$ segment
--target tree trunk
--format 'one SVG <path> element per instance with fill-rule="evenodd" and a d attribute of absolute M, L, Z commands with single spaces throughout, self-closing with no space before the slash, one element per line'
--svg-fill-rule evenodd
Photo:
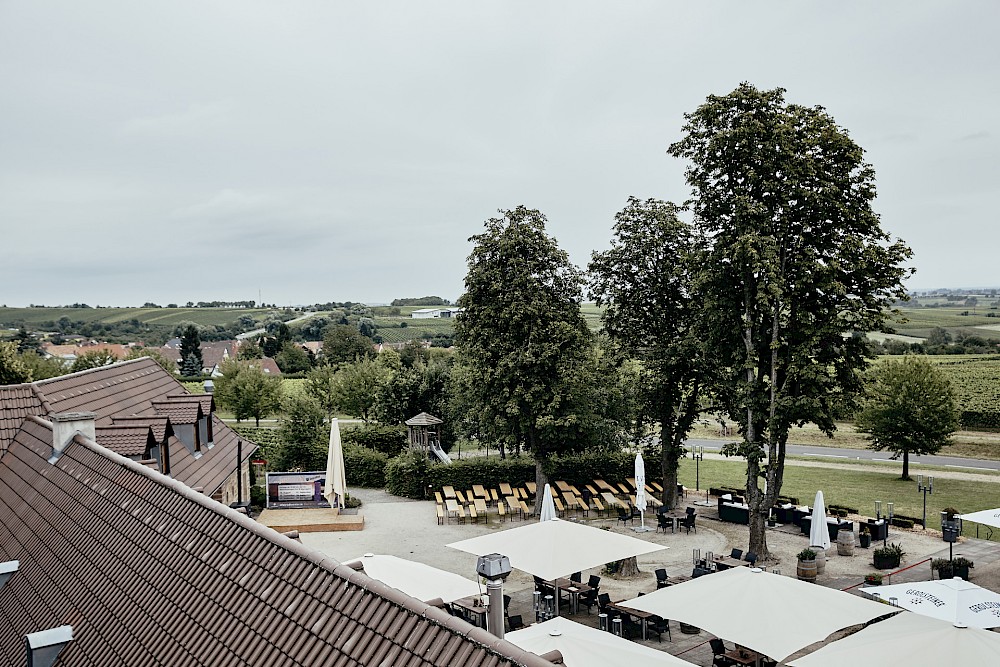
<path fill-rule="evenodd" d="M 544 471 L 543 466 L 547 458 L 547 452 L 540 448 L 535 430 L 528 431 L 528 444 L 530 451 L 534 454 L 536 462 L 535 478 L 536 486 L 536 498 L 534 508 L 535 515 L 539 517 L 542 507 L 542 501 L 544 497 L 544 488 L 548 481 L 547 475 Z"/>
<path fill-rule="evenodd" d="M 911 479 L 909 475 L 909 468 L 908 451 L 903 451 L 903 464 L 902 475 L 901 479 L 905 481 L 910 481 Z"/>
<path fill-rule="evenodd" d="M 634 556 L 629 558 L 618 561 L 618 568 L 616 573 L 619 578 L 633 578 L 642 574 L 637 563 L 637 557 Z"/>

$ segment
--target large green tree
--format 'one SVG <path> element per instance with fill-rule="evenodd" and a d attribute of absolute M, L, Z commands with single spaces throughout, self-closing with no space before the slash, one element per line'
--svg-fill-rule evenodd
<path fill-rule="evenodd" d="M 328 327 L 324 333 L 323 340 L 322 356 L 325 363 L 335 365 L 354 362 L 357 358 L 373 356 L 374 352 L 372 340 L 362 335 L 356 327 L 344 324 L 339 324 Z"/>
<path fill-rule="evenodd" d="M 525 446 L 536 459 L 536 482 L 541 490 L 548 479 L 543 469 L 551 453 L 573 446 L 572 440 L 563 436 L 577 423 L 573 392 L 578 370 L 587 363 L 593 340 L 580 310 L 583 280 L 581 274 L 545 229 L 546 217 L 538 211 L 521 206 L 486 221 L 484 232 L 469 239 L 476 245 L 469 257 L 464 293 L 457 303 L 464 309 L 455 323 L 456 342 L 467 368 L 482 431 L 492 439 Z"/>
<path fill-rule="evenodd" d="M 264 372 L 258 362 L 229 359 L 221 363 L 220 368 L 222 375 L 214 380 L 216 400 L 223 406 L 231 410 L 238 421 L 253 418 L 257 427 L 261 418 L 265 418 L 281 409 L 283 393 L 281 379 Z"/>
<path fill-rule="evenodd" d="M 947 376 L 925 358 L 914 355 L 907 355 L 899 359 L 886 360 L 870 368 L 864 400 L 856 418 L 858 429 L 867 434 L 872 449 L 892 451 L 894 458 L 902 457 L 903 463 L 901 479 L 909 480 L 909 455 L 934 454 L 950 442 L 950 437 L 959 426 L 955 392 Z"/>
<path fill-rule="evenodd" d="M 295 469 L 308 470 L 317 470 L 325 468 L 324 436 L 330 432 L 326 424 L 323 408 L 310 396 L 303 394 L 297 394 L 286 398 L 284 406 L 284 417 L 281 422 L 280 431 L 281 443 L 276 453 L 275 468 L 282 471 Z"/>
<path fill-rule="evenodd" d="M 862 338 L 850 334 L 882 329 L 891 304 L 907 297 L 900 281 L 909 273 L 901 265 L 912 253 L 903 243 L 886 235 L 872 206 L 876 194 L 874 169 L 864 161 L 863 151 L 823 108 L 786 103 L 783 89 L 760 90 L 745 82 L 727 96 L 713 96 L 686 118 L 682 139 L 670 147 L 671 155 L 689 160 L 685 178 L 693 191 L 694 223 L 708 242 L 699 278 L 712 353 L 729 371 L 715 387 L 731 418 L 740 425 L 743 441 L 726 450 L 747 459 L 747 494 L 750 507 L 750 550 L 766 559 L 765 519 L 781 489 L 789 427 L 811 421 L 829 434 L 835 430 L 834 411 L 839 401 L 860 391 L 867 349 Z M 767 479 L 766 494 L 761 490 L 760 478 Z"/>
<path fill-rule="evenodd" d="M 196 325 L 192 324 L 188 324 L 185 328 L 181 337 L 180 342 L 181 369 L 183 375 L 190 377 L 201 375 L 204 364 L 200 347 L 200 337 Z"/>
<path fill-rule="evenodd" d="M 626 357 L 638 360 L 638 391 L 642 414 L 659 428 L 659 458 L 663 489 L 662 501 L 666 507 L 675 507 L 679 460 L 685 454 L 684 441 L 699 413 L 699 398 L 707 378 L 709 366 L 697 328 L 700 301 L 693 297 L 693 272 L 697 265 L 697 243 L 692 228 L 678 218 L 679 208 L 668 202 L 629 198 L 627 206 L 616 215 L 611 248 L 593 255 L 589 270 L 591 277 L 590 293 L 599 306 L 606 306 L 602 316 L 604 328 L 611 340 Z"/>
<path fill-rule="evenodd" d="M 398 355 L 388 352 L 381 355 L 376 359 L 367 356 L 358 358 L 355 362 L 342 365 L 337 371 L 335 378 L 336 407 L 347 414 L 362 418 L 366 423 L 372 418 L 379 391 L 390 380 L 398 365 Z"/>
<path fill-rule="evenodd" d="M 23 361 L 17 353 L 17 344 L 12 342 L 0 342 L 0 385 L 11 384 L 16 384 L 33 381 L 32 374 L 30 368 Z"/>

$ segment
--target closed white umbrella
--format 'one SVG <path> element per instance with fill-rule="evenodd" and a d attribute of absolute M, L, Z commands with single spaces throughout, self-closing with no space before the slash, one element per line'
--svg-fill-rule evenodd
<path fill-rule="evenodd" d="M 975 665 L 1000 665 L 1000 634 L 979 628 L 957 627 L 950 623 L 918 614 L 902 613 L 889 619 L 872 624 L 856 633 L 834 642 L 788 664 L 794 667 L 883 667 L 894 664 L 910 667 L 939 667 L 944 664 L 959 667 Z"/>
<path fill-rule="evenodd" d="M 957 577 L 953 579 L 896 584 L 877 587 L 877 590 L 868 589 L 864 591 L 887 602 L 893 597 L 897 606 L 915 613 L 954 623 L 960 623 L 967 626 L 986 629 L 1000 627 L 1000 594 L 999 594 Z"/>
<path fill-rule="evenodd" d="M 346 490 L 346 482 L 345 467 L 338 419 L 334 418 L 331 422 L 324 496 L 332 507 L 343 508 Z"/>
<path fill-rule="evenodd" d="M 544 486 L 542 505 L 539 516 L 539 521 L 545 521 L 553 519 L 557 517 L 552 494 L 551 493 L 550 486 L 547 482 Z"/>
<path fill-rule="evenodd" d="M 635 529 L 638 532 L 647 532 L 649 529 L 644 526 L 644 512 L 647 506 L 645 495 L 645 476 L 644 461 L 641 452 L 636 454 L 634 466 L 634 471 L 636 490 L 636 495 L 635 499 L 636 507 L 640 512 L 641 522 L 641 526 Z"/>
<path fill-rule="evenodd" d="M 825 507 L 823 492 L 820 490 L 816 493 L 811 521 L 810 532 L 810 546 L 822 547 L 824 549 L 829 549 L 831 545 L 824 507 Z"/>

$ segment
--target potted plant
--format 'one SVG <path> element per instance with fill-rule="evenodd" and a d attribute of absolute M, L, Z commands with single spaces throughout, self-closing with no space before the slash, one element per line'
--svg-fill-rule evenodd
<path fill-rule="evenodd" d="M 876 572 L 865 575 L 864 580 L 865 585 L 870 586 L 878 586 L 882 584 L 883 580 L 883 574 Z"/>
<path fill-rule="evenodd" d="M 869 548 L 871 541 L 871 534 L 869 529 L 867 525 L 861 524 L 859 532 L 859 543 L 861 548 Z"/>
<path fill-rule="evenodd" d="M 805 548 L 797 554 L 797 559 L 798 563 L 797 570 L 797 575 L 798 579 L 809 582 L 815 582 L 817 574 L 817 566 L 816 562 L 817 552 L 810 548 Z"/>
<path fill-rule="evenodd" d="M 873 564 L 876 569 L 890 569 L 899 567 L 901 560 L 905 553 L 899 544 L 893 543 L 885 547 L 876 549 L 873 553 Z"/>
<path fill-rule="evenodd" d="M 969 578 L 969 569 L 974 566 L 973 561 L 963 557 L 959 557 L 952 560 L 945 558 L 937 558 L 932 560 L 931 565 L 932 569 L 937 572 L 939 579 L 945 580 L 955 577 L 960 577 L 967 581 Z"/>

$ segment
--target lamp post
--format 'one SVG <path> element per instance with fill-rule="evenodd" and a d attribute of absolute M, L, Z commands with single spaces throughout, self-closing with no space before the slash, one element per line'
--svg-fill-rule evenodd
<path fill-rule="evenodd" d="M 704 454 L 704 446 L 697 445 L 692 448 L 691 453 L 692 457 L 696 462 L 696 492 L 700 490 L 700 462 L 703 458 Z"/>
<path fill-rule="evenodd" d="M 923 529 L 926 530 L 926 511 L 927 495 L 933 493 L 933 479 L 932 475 L 927 478 L 927 483 L 925 486 L 923 475 L 918 475 L 918 492 L 922 492 L 923 496 Z"/>
<path fill-rule="evenodd" d="M 889 502 L 887 505 L 887 513 L 884 518 L 885 520 L 885 531 L 883 534 L 883 546 L 885 547 L 887 543 L 888 530 L 893 516 L 893 503 Z M 876 519 L 883 519 L 882 510 L 882 500 L 875 500 L 876 515 Z"/>

